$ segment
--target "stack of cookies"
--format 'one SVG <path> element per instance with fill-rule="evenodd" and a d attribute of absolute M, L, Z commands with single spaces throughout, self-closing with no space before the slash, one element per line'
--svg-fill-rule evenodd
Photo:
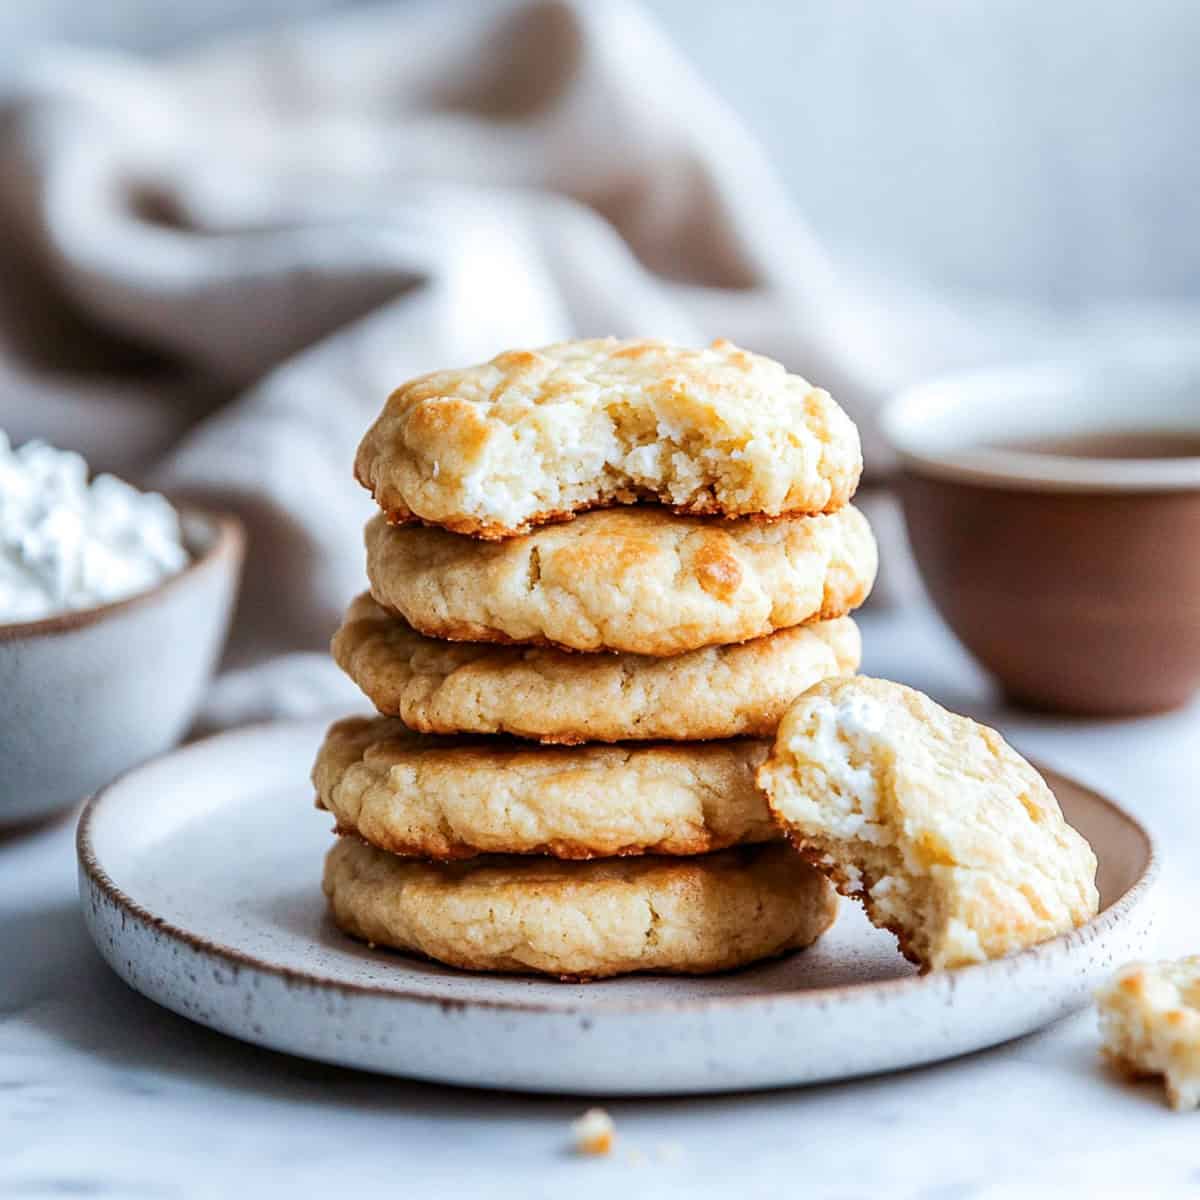
<path fill-rule="evenodd" d="M 370 591 L 354 601 L 332 644 L 336 661 L 368 696 L 381 716 L 340 721 L 330 729 L 313 770 L 319 804 L 333 813 L 341 836 L 327 858 L 324 886 L 336 923 L 353 936 L 473 970 L 536 972 L 580 980 L 636 971 L 712 972 L 808 945 L 832 923 L 836 899 L 826 879 L 787 847 L 754 780 L 789 702 L 820 679 L 857 670 L 861 641 L 849 612 L 865 599 L 875 574 L 876 548 L 865 518 L 849 504 L 862 467 L 858 431 L 828 395 L 769 360 L 721 342 L 703 351 L 610 339 L 560 344 L 414 380 L 395 392 L 359 447 L 355 471 L 381 508 L 365 529 Z"/>

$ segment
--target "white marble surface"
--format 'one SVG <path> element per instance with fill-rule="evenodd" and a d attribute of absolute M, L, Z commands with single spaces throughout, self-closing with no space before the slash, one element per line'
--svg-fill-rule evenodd
<path fill-rule="evenodd" d="M 354 1074 L 258 1051 L 192 1025 L 126 990 L 100 963 L 77 916 L 71 821 L 0 844 L 0 1197 L 87 1195 L 127 1197 L 338 1195 L 569 1197 L 851 1197 L 1164 1196 L 1200 1194 L 1199 1117 L 1172 1115 L 1153 1086 L 1117 1084 L 1097 1064 L 1093 1016 L 1087 1013 L 1026 1040 L 932 1068 L 828 1087 L 694 1100 L 608 1102 L 621 1141 L 608 1160 L 579 1160 L 568 1153 L 567 1122 L 586 1106 L 581 1101 L 479 1093 Z M 1052 721 L 997 709 L 983 680 L 927 612 L 869 614 L 863 621 L 870 671 L 912 682 L 950 705 L 997 722 L 1026 750 L 1115 795 L 1150 824 L 1166 854 L 1156 952 L 1197 951 L 1200 884 L 1192 866 L 1200 857 L 1200 705 L 1171 716 L 1128 722 Z"/>

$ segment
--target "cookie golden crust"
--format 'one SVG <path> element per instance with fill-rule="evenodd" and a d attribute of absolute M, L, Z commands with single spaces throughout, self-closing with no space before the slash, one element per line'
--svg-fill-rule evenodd
<path fill-rule="evenodd" d="M 334 815 L 339 832 L 350 833 L 394 854 L 448 860 L 487 854 L 542 854 L 568 859 L 654 854 L 694 855 L 738 844 L 781 839 L 753 779 L 769 748 L 765 739 L 739 739 L 690 745 L 539 747 L 503 739 L 434 738 L 412 733 L 399 720 L 351 718 L 332 725 L 317 756 L 312 776 L 319 804 Z"/>
<path fill-rule="evenodd" d="M 565 342 L 535 350 L 513 350 L 475 367 L 437 372 L 410 381 L 393 393 L 358 449 L 354 473 L 394 523 L 420 521 L 484 539 L 504 538 L 590 508 L 654 499 L 681 512 L 727 515 L 817 513 L 842 507 L 854 493 L 863 466 L 857 429 L 829 395 L 776 363 L 720 340 L 707 349 L 686 349 L 651 340 L 619 341 L 611 338 Z"/>
<path fill-rule="evenodd" d="M 737 849 L 690 859 L 637 858 L 568 863 L 552 859 L 488 857 L 465 863 L 439 864 L 398 858 L 351 839 L 342 839 L 329 851 L 323 883 L 335 923 L 351 936 L 470 970 L 546 974 L 566 979 L 583 980 L 644 971 L 698 974 L 732 969 L 809 945 L 831 925 L 836 913 L 836 898 L 824 878 L 782 844 Z"/>
<path fill-rule="evenodd" d="M 1131 964 L 1121 969 L 1110 983 L 1096 993 L 1104 1052 L 1116 1067 L 1136 1076 L 1163 1076 L 1170 1105 L 1179 1112 L 1200 1108 L 1200 956 L 1192 956 L 1173 961 Z"/>
<path fill-rule="evenodd" d="M 678 517 L 656 506 L 596 511 L 565 525 L 548 526 L 521 537 L 487 545 L 425 526 L 392 527 L 379 515 L 366 525 L 367 570 L 373 597 L 428 636 L 458 641 L 529 643 L 588 652 L 606 650 L 657 656 L 678 655 L 704 646 L 743 642 L 810 621 L 841 617 L 863 602 L 874 582 L 878 553 L 866 519 L 853 506 L 826 516 L 724 522 Z"/>
<path fill-rule="evenodd" d="M 1097 913 L 1096 858 L 1086 841 L 1065 821 L 1055 797 L 1037 772 L 992 730 L 942 708 L 920 693 L 894 683 L 857 676 L 819 682 L 795 703 L 781 723 L 771 756 L 757 774 L 773 813 L 798 849 L 831 876 L 844 894 L 862 899 L 873 922 L 895 933 L 906 956 L 926 969 L 953 967 L 995 958 L 1074 929 Z"/>
<path fill-rule="evenodd" d="M 694 741 L 745 736 L 772 736 L 788 704 L 811 684 L 830 675 L 854 673 L 861 658 L 861 638 L 851 617 L 792 628 L 740 645 L 705 648 L 670 658 L 625 654 L 577 654 L 551 648 L 444 642 L 428 638 L 363 594 L 351 606 L 332 643 L 333 658 L 384 715 L 399 717 L 412 729 L 437 734 L 503 734 L 557 744 L 660 740 Z"/>

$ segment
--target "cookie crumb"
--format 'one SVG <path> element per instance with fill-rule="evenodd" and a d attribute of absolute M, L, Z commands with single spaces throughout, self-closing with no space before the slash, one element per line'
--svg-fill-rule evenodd
<path fill-rule="evenodd" d="M 591 1108 L 571 1124 L 571 1128 L 576 1153 L 581 1155 L 596 1156 L 607 1155 L 612 1151 L 615 1139 L 615 1126 L 609 1114 L 601 1108 Z"/>
<path fill-rule="evenodd" d="M 1161 1076 L 1170 1106 L 1179 1112 L 1200 1109 L 1200 955 L 1172 961 L 1127 964 L 1097 994 L 1103 1055 L 1115 1068 L 1132 1077 Z"/>

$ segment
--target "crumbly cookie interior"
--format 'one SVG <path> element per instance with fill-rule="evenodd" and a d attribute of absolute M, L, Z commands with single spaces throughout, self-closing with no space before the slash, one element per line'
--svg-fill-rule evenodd
<path fill-rule="evenodd" d="M 596 340 L 507 353 L 479 366 L 420 377 L 395 392 L 360 448 L 355 471 L 390 518 L 398 522 L 415 518 L 485 538 L 503 537 L 593 507 L 655 500 L 689 514 L 774 515 L 831 511 L 851 498 L 862 467 L 857 429 L 828 394 L 770 360 L 722 342 L 698 351 L 647 341 Z"/>
<path fill-rule="evenodd" d="M 867 699 L 839 703 L 823 700 L 813 704 L 807 726 L 792 738 L 791 749 L 798 755 L 792 774 L 776 774 L 772 801 L 805 856 L 829 873 L 841 893 L 866 903 L 876 923 L 895 932 L 907 956 L 922 962 L 935 958 L 935 947 L 945 939 L 947 921 L 929 877 L 929 848 L 907 843 L 886 817 L 896 806 L 889 792 L 887 761 L 891 753 L 881 711 Z"/>
<path fill-rule="evenodd" d="M 817 472 L 825 451 L 828 429 L 823 424 L 807 429 L 798 423 L 787 434 L 753 426 L 700 432 L 652 405 L 637 407 L 620 395 L 589 408 L 568 404 L 542 406 L 523 415 L 520 424 L 505 425 L 501 411 L 486 453 L 461 479 L 461 508 L 482 521 L 517 528 L 533 514 L 571 511 L 648 499 L 659 500 L 683 512 L 762 512 L 778 514 L 788 511 L 790 475 L 775 466 L 781 457 L 806 457 Z M 826 480 L 794 506 L 820 512 L 832 502 L 833 488 Z"/>
<path fill-rule="evenodd" d="M 874 923 L 894 932 L 905 955 L 927 969 L 961 966 L 994 958 L 1076 927 L 1096 912 L 1095 858 L 1085 841 L 1065 823 L 1052 794 L 1038 775 L 993 731 L 947 712 L 908 688 L 859 678 L 818 684 L 784 718 L 772 758 L 758 774 L 774 813 L 800 851 L 833 879 L 841 892 L 862 901 Z"/>

